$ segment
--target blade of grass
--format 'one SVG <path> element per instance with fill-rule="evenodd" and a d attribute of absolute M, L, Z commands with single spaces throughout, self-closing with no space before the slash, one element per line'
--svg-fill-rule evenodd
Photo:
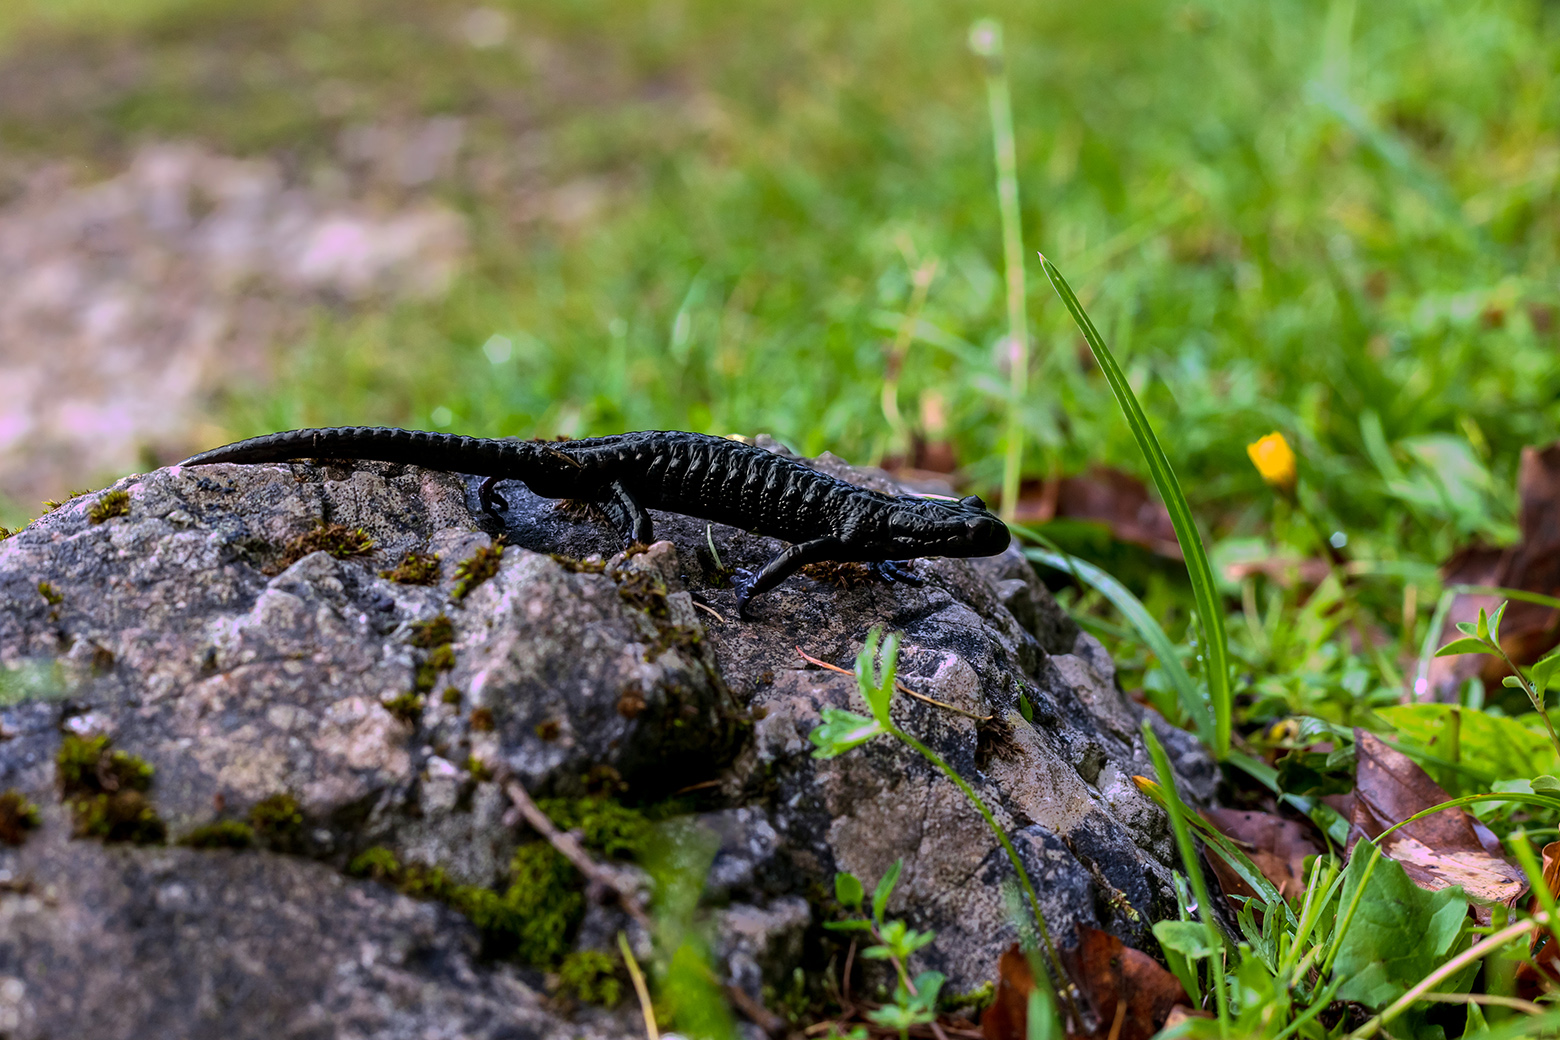
<path fill-rule="evenodd" d="M 1150 468 L 1150 473 L 1171 518 L 1185 560 L 1203 633 L 1209 704 L 1214 717 L 1214 740 L 1211 746 L 1216 757 L 1223 760 L 1230 751 L 1233 712 L 1228 643 L 1223 610 L 1206 550 L 1178 481 L 1122 370 L 1063 276 L 1051 262 L 1041 255 L 1042 267 L 1085 338 L 1107 380 Z"/>
<path fill-rule="evenodd" d="M 1158 660 L 1177 696 L 1183 713 L 1192 720 L 1203 743 L 1212 747 L 1215 737 L 1214 721 L 1209 712 L 1207 698 L 1183 666 L 1169 637 L 1140 601 L 1126 587 L 1102 569 L 1077 557 L 1044 549 L 1029 548 L 1024 551 L 1028 558 L 1057 569 L 1070 572 L 1080 581 L 1097 590 L 1125 617 Z M 1156 703 L 1155 708 L 1174 721 L 1173 706 Z"/>
<path fill-rule="evenodd" d="M 1149 720 L 1144 718 L 1141 728 L 1142 736 L 1158 776 L 1158 781 L 1168 795 L 1162 803 L 1167 810 L 1178 849 L 1198 903 L 1198 908 L 1205 930 L 1208 948 L 1219 952 L 1209 963 L 1210 987 L 1214 990 L 1220 1036 L 1228 1036 L 1230 1017 L 1221 953 L 1224 949 L 1223 938 L 1216 923 L 1209 891 L 1199 864 L 1195 847 L 1175 784 L 1175 779 L 1167 755 L 1152 729 Z"/>

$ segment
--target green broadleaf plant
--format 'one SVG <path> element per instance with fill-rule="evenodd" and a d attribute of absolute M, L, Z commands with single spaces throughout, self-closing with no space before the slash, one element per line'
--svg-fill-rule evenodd
<path fill-rule="evenodd" d="M 1458 622 L 1457 627 L 1465 637 L 1455 640 L 1436 651 L 1436 657 L 1464 654 L 1481 654 L 1499 657 L 1513 674 L 1503 679 L 1503 685 L 1523 691 L 1543 721 L 1556 752 L 1560 755 L 1560 739 L 1548 715 L 1545 705 L 1545 693 L 1548 681 L 1560 665 L 1560 653 L 1550 655 L 1542 661 L 1545 686 L 1541 688 L 1529 681 L 1500 645 L 1499 636 L 1500 623 L 1508 603 L 1504 601 L 1491 616 L 1481 607 L 1476 623 Z"/>

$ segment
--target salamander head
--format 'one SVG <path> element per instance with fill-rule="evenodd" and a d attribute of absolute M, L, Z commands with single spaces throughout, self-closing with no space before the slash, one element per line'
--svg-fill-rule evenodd
<path fill-rule="evenodd" d="M 987 509 L 983 501 L 975 495 L 956 500 L 939 498 L 904 498 L 895 500 L 896 506 L 888 518 L 888 536 L 905 558 L 924 556 L 973 557 L 1001 554 L 1009 547 L 1011 536 L 1004 523 Z"/>

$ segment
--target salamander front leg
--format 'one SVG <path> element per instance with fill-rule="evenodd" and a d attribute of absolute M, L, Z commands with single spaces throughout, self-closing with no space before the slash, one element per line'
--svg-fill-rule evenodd
<path fill-rule="evenodd" d="M 607 485 L 594 503 L 604 512 L 627 546 L 637 542 L 648 545 L 654 541 L 654 528 L 652 518 L 621 482 L 615 481 Z"/>
<path fill-rule="evenodd" d="M 799 569 L 807 564 L 829 559 L 838 555 L 845 548 L 837 538 L 829 537 L 789 546 L 763 566 L 756 575 L 749 577 L 738 571 L 738 616 L 745 618 L 747 605 L 754 598 L 773 588 Z"/>

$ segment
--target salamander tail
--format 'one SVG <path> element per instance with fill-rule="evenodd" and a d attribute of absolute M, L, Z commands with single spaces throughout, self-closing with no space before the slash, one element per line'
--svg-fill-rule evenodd
<path fill-rule="evenodd" d="M 309 458 L 367 460 L 418 465 L 479 475 L 505 475 L 512 471 L 531 446 L 523 442 L 469 437 L 451 434 L 376 427 L 343 427 L 288 431 L 251 438 L 202 452 L 183 461 L 180 465 L 193 466 L 221 463 L 254 463 L 277 462 Z"/>

